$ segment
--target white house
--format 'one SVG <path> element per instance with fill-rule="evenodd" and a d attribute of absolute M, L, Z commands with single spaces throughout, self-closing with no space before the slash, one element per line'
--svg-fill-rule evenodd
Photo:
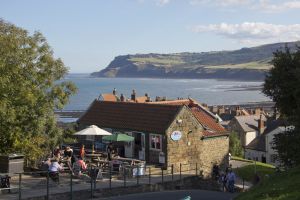
<path fill-rule="evenodd" d="M 259 115 L 250 115 L 246 116 L 236 116 L 232 119 L 228 125 L 228 129 L 231 131 L 237 132 L 239 137 L 241 141 L 242 146 L 245 147 L 250 144 L 253 140 L 263 133 L 265 129 L 265 125 L 266 117 L 263 115 L 257 116 Z"/>
<path fill-rule="evenodd" d="M 280 165 L 280 163 L 278 159 L 277 160 L 278 155 L 276 151 L 276 150 L 273 149 L 274 145 L 273 141 L 276 134 L 280 133 L 292 128 L 292 126 L 286 126 L 284 121 L 280 120 L 274 120 L 270 122 L 269 121 L 267 128 L 264 132 L 263 134 L 256 138 L 249 144 L 245 147 L 245 158 L 262 162 L 265 162 L 274 165 Z"/>

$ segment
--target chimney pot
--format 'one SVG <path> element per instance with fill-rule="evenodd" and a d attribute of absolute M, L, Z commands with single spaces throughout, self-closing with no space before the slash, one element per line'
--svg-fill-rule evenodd
<path fill-rule="evenodd" d="M 136 99 L 136 93 L 134 89 L 133 88 L 131 96 L 131 100 L 135 101 Z"/>
<path fill-rule="evenodd" d="M 258 121 L 258 130 L 261 135 L 264 131 L 265 129 L 264 119 L 263 121 L 262 117 L 263 118 L 261 113 L 259 120 Z"/>
<path fill-rule="evenodd" d="M 120 97 L 121 102 L 124 102 L 125 100 L 124 95 L 122 93 Z"/>

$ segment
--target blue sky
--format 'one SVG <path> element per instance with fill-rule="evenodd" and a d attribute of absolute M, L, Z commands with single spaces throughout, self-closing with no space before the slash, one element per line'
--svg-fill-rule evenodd
<path fill-rule="evenodd" d="M 63 0 L 54 0 L 48 1 L 28 0 L 24 1 L 12 0 L 0 0 L 0 17 L 5 20 L 32 32 L 38 30 L 46 37 L 56 57 L 61 57 L 72 73 L 84 73 L 98 71 L 106 67 L 115 56 L 127 54 L 149 53 L 200 52 L 218 50 L 229 50 L 269 43 L 300 40 L 300 0 L 164 0 Z"/>

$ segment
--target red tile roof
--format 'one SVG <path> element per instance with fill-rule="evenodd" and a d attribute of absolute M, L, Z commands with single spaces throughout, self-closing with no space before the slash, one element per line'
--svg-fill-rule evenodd
<path fill-rule="evenodd" d="M 214 120 L 216 119 L 214 119 L 205 112 L 198 108 L 194 107 L 195 108 L 191 108 L 193 114 L 198 120 L 205 128 L 215 132 L 219 132 L 221 133 L 226 132 L 225 128 L 223 127 Z"/>
<path fill-rule="evenodd" d="M 184 99 L 182 100 L 167 101 L 149 102 L 152 104 L 158 104 L 177 105 L 185 105 L 189 107 L 195 117 L 199 122 L 206 129 L 203 133 L 205 137 L 228 135 L 228 133 L 224 127 L 215 121 L 217 120 L 211 115 L 214 115 L 208 112 L 210 111 L 205 110 L 205 108 L 197 103 L 195 100 L 191 99 Z"/>
<path fill-rule="evenodd" d="M 223 133 L 207 130 L 205 130 L 202 132 L 204 137 L 213 137 L 222 136 L 226 136 L 229 134 L 227 132 L 223 132 Z"/>
<path fill-rule="evenodd" d="M 178 100 L 172 100 L 162 101 L 148 102 L 150 104 L 160 104 L 175 105 L 184 105 L 189 106 L 192 102 L 192 100 L 188 99 L 182 99 Z"/>
<path fill-rule="evenodd" d="M 147 97 L 146 96 L 142 96 L 140 97 L 136 97 L 136 102 L 139 103 L 145 103 L 147 99 Z"/>
<path fill-rule="evenodd" d="M 149 132 L 160 133 L 164 133 L 171 123 L 175 118 L 178 112 L 182 109 L 183 105 L 161 105 L 141 103 L 117 102 L 101 101 L 95 100 L 88 109 L 85 114 L 79 118 L 78 123 L 89 125 L 93 124 L 103 128 L 129 129 L 132 130 Z"/>

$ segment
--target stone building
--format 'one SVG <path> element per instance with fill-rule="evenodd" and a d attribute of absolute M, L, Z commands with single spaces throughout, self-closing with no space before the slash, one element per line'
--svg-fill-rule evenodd
<path fill-rule="evenodd" d="M 149 164 L 159 164 L 165 166 L 174 165 L 175 171 L 179 169 L 180 164 L 187 164 L 194 167 L 197 163 L 205 176 L 210 175 L 214 163 L 223 166 L 228 165 L 228 160 L 229 142 L 228 133 L 214 121 L 214 120 L 201 110 L 195 107 L 191 108 L 184 104 L 176 105 L 160 104 L 121 102 L 112 102 L 95 100 L 86 112 L 79 118 L 78 123 L 81 128 L 93 124 L 112 132 L 112 133 L 121 132 L 131 135 L 135 138 L 134 142 L 127 143 L 125 146 L 125 156 L 144 160 Z"/>
<path fill-rule="evenodd" d="M 249 115 L 247 116 L 237 116 L 232 119 L 228 125 L 228 129 L 237 133 L 241 141 L 242 146 L 245 147 L 257 137 L 265 131 L 266 125 L 265 127 L 266 117 L 263 115 L 259 116 L 255 115 Z"/>

